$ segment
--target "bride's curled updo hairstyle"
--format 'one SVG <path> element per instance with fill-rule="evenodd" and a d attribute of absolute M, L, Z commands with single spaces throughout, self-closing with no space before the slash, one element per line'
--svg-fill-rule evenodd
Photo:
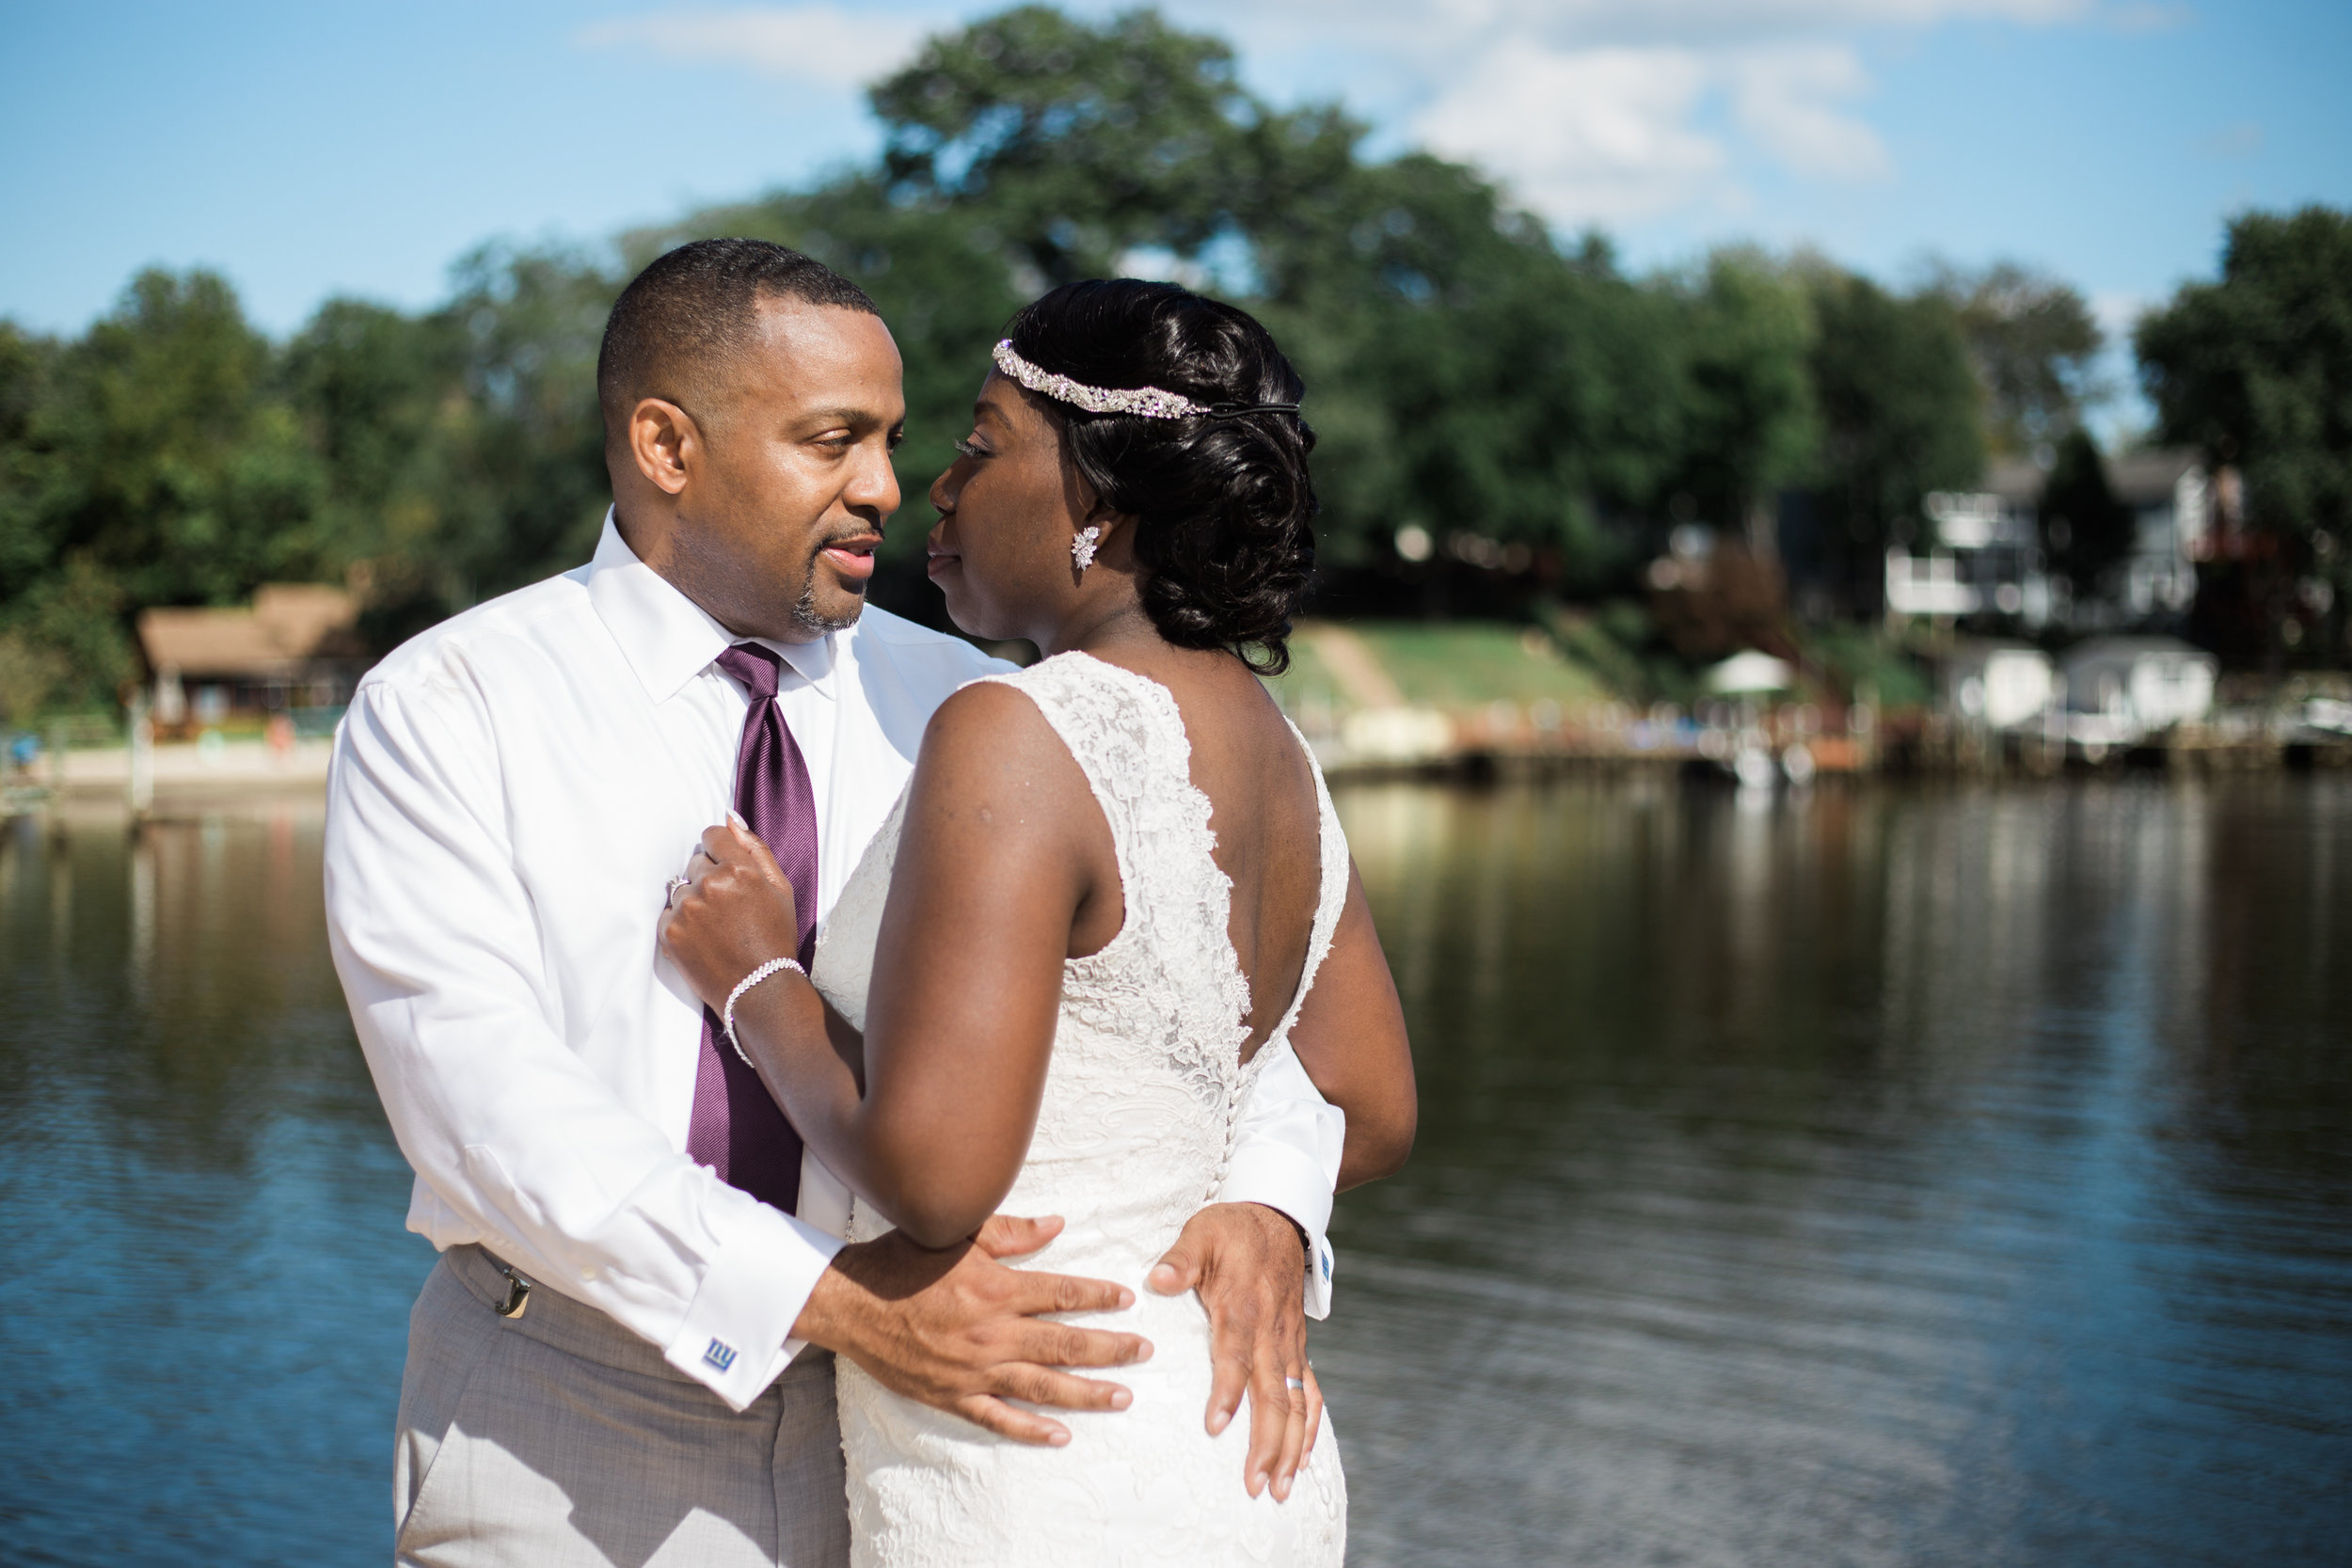
<path fill-rule="evenodd" d="M 1319 508 L 1307 464 L 1315 435 L 1295 412 L 1262 412 L 1166 419 L 1095 413 L 1031 394 L 1059 427 L 1068 458 L 1106 506 L 1136 518 L 1135 554 L 1145 572 L 1140 602 L 1164 639 L 1182 647 L 1232 650 L 1261 673 L 1279 674 L 1288 668 L 1287 638 L 1314 564 L 1311 520 Z M 1304 385 L 1264 327 L 1249 314 L 1172 284 L 1124 279 L 1068 283 L 1029 305 L 1013 319 L 1007 334 L 1018 355 L 1040 368 L 1100 388 L 1158 388 L 1209 405 L 1297 404 Z"/>

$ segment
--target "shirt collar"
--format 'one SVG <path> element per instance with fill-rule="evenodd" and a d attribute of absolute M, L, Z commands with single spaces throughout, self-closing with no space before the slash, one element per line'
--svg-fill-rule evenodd
<path fill-rule="evenodd" d="M 597 546 L 588 569 L 586 588 L 590 600 L 654 703 L 667 702 L 738 640 L 722 624 L 642 562 L 621 536 L 613 511 L 608 510 Z M 835 632 L 802 644 L 753 640 L 776 654 L 817 692 L 833 698 Z"/>

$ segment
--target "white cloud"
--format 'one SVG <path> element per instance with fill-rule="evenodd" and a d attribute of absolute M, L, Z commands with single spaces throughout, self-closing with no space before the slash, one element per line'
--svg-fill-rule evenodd
<path fill-rule="evenodd" d="M 2102 330 L 2109 340 L 2128 339 L 2142 315 L 2161 302 L 2158 296 L 2133 291 L 2105 291 L 2091 293 L 2088 301 L 2091 313 Z"/>
<path fill-rule="evenodd" d="M 2103 20 L 2118 31 L 2125 33 L 2150 33 L 2174 30 L 2186 25 L 2195 19 L 2190 6 L 2175 0 L 2122 0 L 2103 12 Z"/>
<path fill-rule="evenodd" d="M 1175 0 L 1176 8 L 1264 46 L 1295 50 L 1343 38 L 1351 53 L 1390 62 L 1421 84 L 1407 129 L 1425 144 L 1500 174 L 1529 205 L 1561 225 L 1631 221 L 1694 208 L 1742 210 L 1754 201 L 1747 183 L 1771 168 L 1811 182 L 1884 182 L 1898 175 L 1893 155 L 1866 112 L 1874 85 L 1865 58 L 1867 44 L 1959 22 L 2032 27 L 2104 22 L 2122 25 L 2143 11 L 2172 13 L 2179 0 Z"/>
<path fill-rule="evenodd" d="M 1442 49 L 1449 39 L 1503 34 L 1568 48 L 1607 43 L 1671 43 L 1701 48 L 1877 30 L 1917 30 L 1953 22 L 1999 22 L 2036 26 L 2089 20 L 2101 13 L 2101 0 L 1212 0 L 1200 8 L 1226 12 L 1238 20 L 1339 22 L 1408 35 L 1422 49 Z M 2118 11 L 2175 9 L 2167 0 L 2111 0 Z"/>
<path fill-rule="evenodd" d="M 599 23 L 581 29 L 575 40 L 585 47 L 642 49 L 670 60 L 729 64 L 777 79 L 841 88 L 860 87 L 892 71 L 908 59 L 933 24 L 918 19 L 877 12 L 856 14 L 822 3 L 799 6 L 671 12 Z"/>
<path fill-rule="evenodd" d="M 1520 198 L 1558 221 L 1611 223 L 1646 218 L 1697 203 L 1737 207 L 1744 199 L 1733 175 L 1740 146 L 1708 123 L 1708 109 L 1721 101 L 1739 141 L 1801 177 L 1852 181 L 1884 178 L 1892 163 L 1877 133 L 1841 106 L 1869 90 L 1868 73 L 1852 49 L 1832 44 L 1715 50 L 1662 46 L 1557 50 L 1523 41 L 1498 45 L 1457 72 L 1413 121 L 1415 134 L 1436 150 L 1479 163 L 1507 180 Z"/>
<path fill-rule="evenodd" d="M 1581 220 L 1618 220 L 1650 216 L 1690 201 L 1717 182 L 1727 161 L 1724 146 L 1689 123 L 1710 78 L 1707 63 L 1688 50 L 1609 48 L 1567 53 L 1521 46 L 1498 48 L 1455 79 L 1418 118 L 1414 128 L 1435 150 L 1477 161 L 1510 181 L 1522 198 L 1559 216 Z"/>
<path fill-rule="evenodd" d="M 1871 85 L 1861 60 L 1850 47 L 1828 44 L 1756 51 L 1732 59 L 1726 65 L 1731 106 L 1737 123 L 1774 158 L 1798 175 L 1853 180 L 1881 178 L 1892 172 L 1892 161 L 1874 129 L 1833 106 L 1836 102 L 1864 95 Z"/>
<path fill-rule="evenodd" d="M 1869 40 L 1965 22 L 2035 27 L 2084 23 L 2131 25 L 2181 11 L 2181 0 L 1168 0 L 1180 24 L 1210 25 L 1253 51 L 1327 53 L 1336 42 L 1357 64 L 1399 73 L 1407 129 L 1421 143 L 1499 174 L 1527 204 L 1561 225 L 1637 221 L 1694 208 L 1742 210 L 1754 201 L 1747 183 L 1768 168 L 1813 182 L 1883 182 L 1897 176 L 1893 156 L 1866 114 L 1873 85 L 1864 51 Z M 908 11 L 816 3 L 661 12 L 588 25 L 577 37 L 584 46 L 640 49 L 665 59 L 727 64 L 785 80 L 846 89 L 866 85 L 906 62 L 928 31 L 985 8 L 976 0 L 917 0 Z"/>

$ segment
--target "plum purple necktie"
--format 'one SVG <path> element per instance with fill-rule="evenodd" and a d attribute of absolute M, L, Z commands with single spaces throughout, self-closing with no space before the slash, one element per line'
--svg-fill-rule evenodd
<path fill-rule="evenodd" d="M 736 776 L 735 808 L 770 848 L 796 891 L 799 921 L 798 958 L 804 967 L 813 959 L 818 840 L 812 786 L 805 763 L 775 703 L 781 667 L 779 656 L 755 643 L 737 643 L 718 656 L 717 667 L 748 690 L 752 701 L 741 731 Z M 796 1209 L 803 1143 L 755 1072 L 728 1044 L 718 1014 L 707 1008 L 688 1142 L 689 1156 L 710 1168 L 723 1180 L 788 1214 Z"/>

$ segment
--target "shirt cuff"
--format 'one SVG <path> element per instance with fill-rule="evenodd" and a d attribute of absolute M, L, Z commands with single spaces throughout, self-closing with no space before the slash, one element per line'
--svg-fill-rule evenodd
<path fill-rule="evenodd" d="M 740 1227 L 708 1264 L 676 1334 L 664 1352 L 670 1365 L 706 1386 L 733 1409 L 741 1411 L 757 1399 L 805 1345 L 788 1333 L 828 1265 L 844 1241 L 763 1205 L 751 1222 Z"/>
<path fill-rule="evenodd" d="M 1219 1202 L 1255 1202 L 1273 1209 L 1298 1224 L 1306 1242 L 1305 1311 L 1310 1318 L 1320 1320 L 1329 1316 L 1334 1257 L 1327 1233 L 1332 1204 L 1332 1186 L 1321 1162 L 1299 1148 L 1268 1141 L 1247 1143 L 1237 1148 L 1217 1195 Z"/>

